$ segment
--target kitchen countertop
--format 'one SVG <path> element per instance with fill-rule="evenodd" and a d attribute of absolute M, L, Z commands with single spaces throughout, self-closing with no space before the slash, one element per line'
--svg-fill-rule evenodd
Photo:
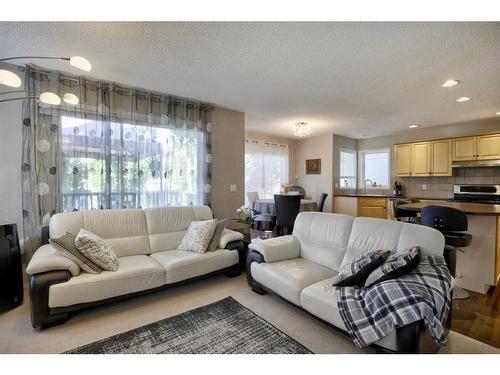
<path fill-rule="evenodd" d="M 410 210 L 419 211 L 425 206 L 434 205 L 453 208 L 460 210 L 467 214 L 474 215 L 495 215 L 500 216 L 500 205 L 494 204 L 452 202 L 442 200 L 438 201 L 434 200 L 423 200 L 417 203 L 405 204 L 398 207 Z"/>
<path fill-rule="evenodd" d="M 385 198 L 400 198 L 404 199 L 408 197 L 404 196 L 396 196 L 392 194 L 388 194 L 362 193 L 337 193 L 333 196 L 340 197 L 364 197 Z"/>

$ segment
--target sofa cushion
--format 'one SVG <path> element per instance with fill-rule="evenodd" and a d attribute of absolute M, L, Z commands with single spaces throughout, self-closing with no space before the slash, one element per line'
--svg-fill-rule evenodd
<path fill-rule="evenodd" d="M 165 271 L 161 265 L 153 259 L 145 255 L 135 255 L 133 256 L 119 257 L 118 262 L 119 266 L 117 271 L 113 272 L 109 271 L 104 271 L 100 274 L 96 274 L 82 273 L 75 277 L 70 278 L 67 282 L 51 285 L 49 291 L 49 308 L 69 306 L 76 304 L 96 301 L 158 287 L 164 285 L 165 279 Z"/>
<path fill-rule="evenodd" d="M 337 305 L 337 300 L 335 294 L 336 287 L 332 285 L 333 283 L 333 278 L 328 278 L 304 288 L 300 294 L 300 303 L 303 308 L 317 317 L 338 328 L 347 331 L 346 327 L 339 312 Z M 393 350 L 396 350 L 396 331 L 394 331 L 374 344 Z"/>
<path fill-rule="evenodd" d="M 165 283 L 169 284 L 177 282 L 226 268 L 239 263 L 238 252 L 234 250 L 219 249 L 201 254 L 192 251 L 172 250 L 151 254 L 151 257 L 161 265 L 165 269 L 166 273 Z"/>
<path fill-rule="evenodd" d="M 224 219 L 217 219 L 216 222 L 216 228 L 207 248 L 207 251 L 215 251 L 218 247 L 219 242 L 223 232 L 227 225 L 229 220 L 230 219 L 226 218 Z"/>
<path fill-rule="evenodd" d="M 89 230 L 108 242 L 117 256 L 121 256 L 136 255 L 140 254 L 144 255 L 150 253 L 149 241 L 145 215 L 144 210 L 136 209 L 112 209 L 108 210 L 92 210 L 73 212 L 59 213 L 52 216 L 50 223 L 50 238 L 63 235 L 67 232 L 73 233 L 77 233 L 83 228 Z"/>
<path fill-rule="evenodd" d="M 102 269 L 90 259 L 83 254 L 79 251 L 75 244 L 76 237 L 73 233 L 66 232 L 66 234 L 62 236 L 53 238 L 49 240 L 50 244 L 56 249 L 61 252 L 62 255 L 68 258 L 77 263 L 80 268 L 86 272 L 96 274 L 100 273 Z"/>
<path fill-rule="evenodd" d="M 335 271 L 315 263 L 303 258 L 297 258 L 269 263 L 251 263 L 251 272 L 252 276 L 256 281 L 297 305 L 300 305 L 300 294 L 303 289 L 308 286 L 335 274 Z"/>
<path fill-rule="evenodd" d="M 444 238 L 442 234 L 434 228 L 396 221 L 372 218 L 361 217 L 354 219 L 345 257 L 342 261 L 342 265 L 349 263 L 357 256 L 363 253 L 380 249 L 389 250 L 392 252 L 400 252 L 413 246 L 419 246 L 423 256 L 428 256 L 443 255 L 444 245 Z"/>
<path fill-rule="evenodd" d="M 367 278 L 364 286 L 368 288 L 380 282 L 398 277 L 414 270 L 419 264 L 421 259 L 421 255 L 419 247 L 415 246 L 403 252 L 393 254 L 387 259 L 385 263 L 373 271 Z"/>
<path fill-rule="evenodd" d="M 301 244 L 301 257 L 328 268 L 338 271 L 345 253 L 348 244 L 353 218 L 347 215 L 325 213 L 307 212 L 303 212 L 298 215 L 294 226 L 293 235 L 298 238 Z"/>
<path fill-rule="evenodd" d="M 340 269 L 338 275 L 334 278 L 333 285 L 338 286 L 362 286 L 370 274 L 376 269 L 383 264 L 386 259 L 391 253 L 388 251 L 379 250 L 362 254 L 355 258 L 352 262 L 345 265 Z"/>
<path fill-rule="evenodd" d="M 149 237 L 151 250 L 152 253 L 163 251 L 176 249 L 181 242 L 191 222 L 199 220 L 209 220 L 213 218 L 210 208 L 206 206 L 200 206 L 192 207 L 165 207 L 144 209 Z"/>
<path fill-rule="evenodd" d="M 216 219 L 201 221 L 192 221 L 184 237 L 179 245 L 177 249 L 180 250 L 193 251 L 201 254 L 205 253 L 216 228 Z"/>
<path fill-rule="evenodd" d="M 87 258 L 104 270 L 111 271 L 116 271 L 118 267 L 118 264 L 116 255 L 108 243 L 93 233 L 87 230 L 82 228 L 76 237 L 75 242 L 76 248 Z"/>

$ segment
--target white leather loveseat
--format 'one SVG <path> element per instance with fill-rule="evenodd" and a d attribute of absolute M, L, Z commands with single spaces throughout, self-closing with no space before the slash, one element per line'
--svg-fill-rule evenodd
<path fill-rule="evenodd" d="M 345 333 L 346 327 L 339 313 L 332 278 L 337 274 L 340 267 L 350 262 L 359 254 L 375 250 L 390 250 L 394 253 L 416 245 L 420 246 L 423 255 L 443 255 L 445 243 L 443 235 L 435 229 L 419 225 L 379 219 L 361 217 L 355 218 L 346 215 L 323 213 L 302 212 L 298 215 L 292 235 L 274 238 L 250 244 L 250 252 L 247 259 L 247 279 L 251 289 L 260 294 L 270 292 L 279 296 Z M 423 322 L 418 322 L 412 325 L 398 328 L 382 339 L 375 343 L 374 347 L 379 350 L 393 352 L 409 352 L 436 351 L 436 347 L 425 332 Z"/>
<path fill-rule="evenodd" d="M 51 218 L 49 230 L 51 238 L 62 235 L 68 232 L 75 234 L 82 228 L 89 230 L 107 241 L 118 257 L 119 269 L 113 272 L 107 271 L 97 274 L 81 272 L 79 266 L 71 260 L 63 256 L 49 244 L 43 245 L 35 252 L 26 270 L 30 277 L 31 318 L 33 327 L 42 328 L 64 322 L 72 311 L 161 288 L 167 285 L 171 286 L 198 277 L 218 272 L 225 272 L 231 276 L 241 273 L 240 259 L 243 249 L 241 240 L 244 236 L 239 232 L 224 230 L 217 250 L 200 254 L 194 252 L 176 250 L 191 222 L 195 220 L 212 220 L 212 212 L 208 206 L 198 207 L 173 207 L 142 209 L 96 210 L 71 212 L 56 214 Z"/>

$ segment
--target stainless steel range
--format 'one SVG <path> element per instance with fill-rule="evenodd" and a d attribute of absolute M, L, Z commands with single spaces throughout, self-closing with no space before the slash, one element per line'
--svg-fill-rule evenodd
<path fill-rule="evenodd" d="M 500 185 L 454 185 L 454 201 L 477 203 L 500 204 Z"/>

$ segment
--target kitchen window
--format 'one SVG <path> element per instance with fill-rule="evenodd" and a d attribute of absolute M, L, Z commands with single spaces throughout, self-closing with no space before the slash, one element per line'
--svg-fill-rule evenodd
<path fill-rule="evenodd" d="M 369 179 L 367 187 L 370 188 L 377 188 L 388 189 L 390 186 L 390 148 L 385 148 L 383 149 L 365 150 L 359 151 L 359 167 L 360 175 L 359 184 L 360 188 L 364 188 L 366 179 Z"/>

